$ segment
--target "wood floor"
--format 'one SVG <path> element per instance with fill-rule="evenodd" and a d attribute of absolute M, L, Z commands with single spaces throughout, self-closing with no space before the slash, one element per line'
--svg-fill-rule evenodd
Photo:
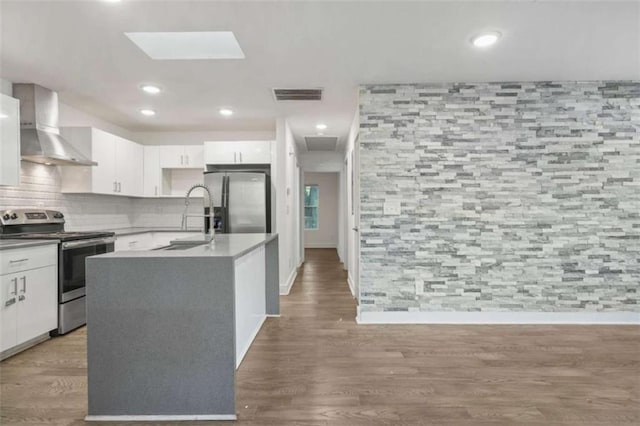
<path fill-rule="evenodd" d="M 335 250 L 313 249 L 306 252 L 307 261 L 300 271 L 290 295 L 281 298 L 281 318 L 268 318 L 237 374 L 239 425 L 640 425 L 640 328 L 632 326 L 357 326 L 354 321 L 355 303 L 348 290 L 345 273 L 338 262 Z M 51 340 L 0 364 L 1 425 L 81 425 L 86 411 L 86 333 L 81 329 L 67 336 Z M 193 422 L 184 424 L 225 424 L 234 422 Z"/>

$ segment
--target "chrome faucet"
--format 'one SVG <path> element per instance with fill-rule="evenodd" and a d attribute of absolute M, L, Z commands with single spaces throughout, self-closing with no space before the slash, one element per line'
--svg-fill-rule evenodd
<path fill-rule="evenodd" d="M 189 198 L 192 191 L 198 188 L 204 189 L 207 194 L 209 198 L 209 233 L 207 233 L 206 224 L 204 226 L 204 232 L 207 242 L 211 242 L 213 240 L 215 232 L 214 213 L 213 200 L 211 192 L 207 186 L 202 184 L 196 184 L 191 187 L 187 192 L 185 196 L 185 208 L 182 217 L 181 230 L 187 230 L 187 217 L 208 217 L 205 215 L 191 215 L 187 214 L 189 205 Z"/>

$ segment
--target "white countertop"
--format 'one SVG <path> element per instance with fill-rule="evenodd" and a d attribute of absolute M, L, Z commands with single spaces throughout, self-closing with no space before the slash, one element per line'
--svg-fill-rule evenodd
<path fill-rule="evenodd" d="M 114 232 L 116 236 L 122 236 L 138 234 L 152 232 L 189 232 L 198 233 L 203 231 L 201 230 L 191 229 L 187 230 L 183 230 L 178 227 L 130 227 L 128 228 L 108 229 L 103 231 L 110 232 Z"/>
<path fill-rule="evenodd" d="M 278 234 L 216 234 L 212 244 L 205 243 L 182 250 L 151 250 L 129 251 L 119 251 L 96 256 L 104 258 L 182 258 L 205 257 L 226 257 L 237 258 L 260 246 L 265 244 L 276 238 Z M 180 239 L 178 243 L 187 243 L 190 241 L 201 241 L 202 235 L 200 234 L 196 236 Z"/>
<path fill-rule="evenodd" d="M 17 248 L 30 247 L 43 245 L 54 244 L 59 244 L 60 240 L 44 240 L 10 239 L 0 239 L 0 250 L 14 249 Z"/>

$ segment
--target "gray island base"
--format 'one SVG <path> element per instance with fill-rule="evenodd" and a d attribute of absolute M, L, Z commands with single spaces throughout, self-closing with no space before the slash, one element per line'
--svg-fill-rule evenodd
<path fill-rule="evenodd" d="M 87 261 L 87 302 L 88 412 L 87 421 L 131 421 L 236 420 L 235 397 L 235 374 L 237 368 L 267 316 L 279 315 L 278 252 L 277 234 L 216 234 L 214 245 L 203 245 L 182 250 L 122 251 L 91 257 Z"/>

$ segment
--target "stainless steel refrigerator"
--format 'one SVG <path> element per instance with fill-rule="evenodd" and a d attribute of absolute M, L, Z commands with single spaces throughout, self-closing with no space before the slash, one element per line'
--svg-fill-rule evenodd
<path fill-rule="evenodd" d="M 270 181 L 269 174 L 264 172 L 242 171 L 211 171 L 204 174 L 204 183 L 210 189 L 213 198 L 215 231 L 221 233 L 271 233 L 271 208 Z M 205 217 L 205 228 L 209 229 L 209 219 Z M 205 207 L 205 216 L 207 216 L 209 208 Z"/>

